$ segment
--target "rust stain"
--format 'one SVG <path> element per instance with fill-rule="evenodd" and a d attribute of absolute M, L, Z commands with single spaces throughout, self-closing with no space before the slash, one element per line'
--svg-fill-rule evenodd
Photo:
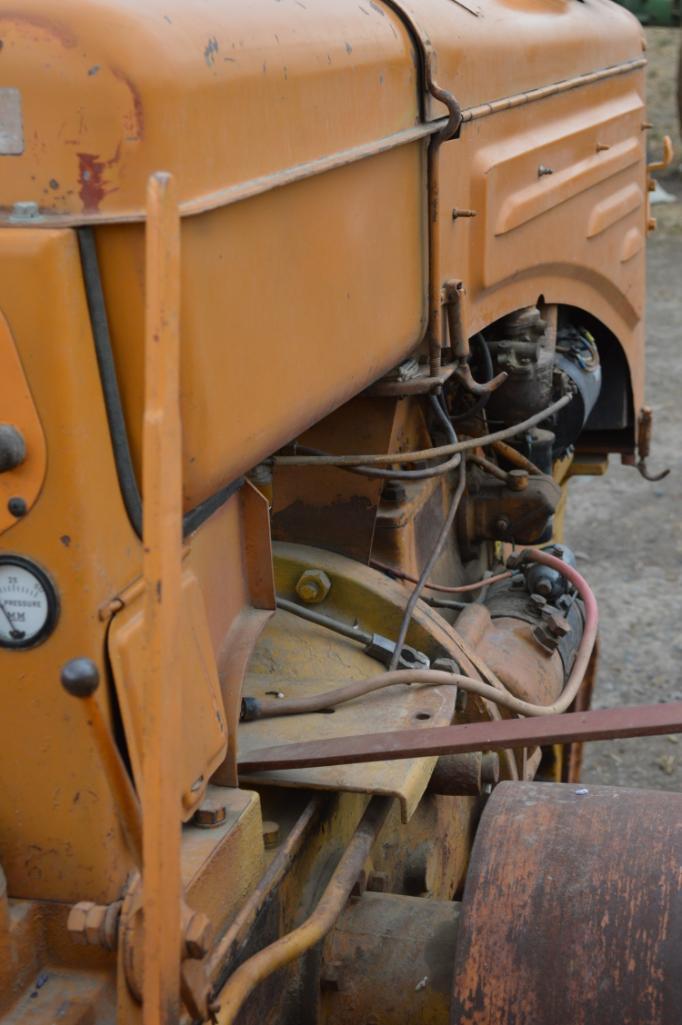
<path fill-rule="evenodd" d="M 107 161 L 101 160 L 98 154 L 78 153 L 79 168 L 78 181 L 80 186 L 79 193 L 84 213 L 98 212 L 101 203 L 107 195 L 117 191 L 117 187 L 109 187 L 109 183 L 105 177 L 106 170 L 120 160 L 120 145 L 111 159 Z"/>
<path fill-rule="evenodd" d="M 112 73 L 116 79 L 125 85 L 130 92 L 132 103 L 132 113 L 124 118 L 124 128 L 127 138 L 139 141 L 144 140 L 145 130 L 145 120 L 143 102 L 140 92 L 136 85 L 124 71 L 118 68 L 112 68 Z"/>
<path fill-rule="evenodd" d="M 77 42 L 77 37 L 70 29 L 47 18 L 37 14 L 28 14 L 22 11 L 14 9 L 4 9 L 0 14 L 0 25 L 14 24 L 18 27 L 23 27 L 37 29 L 48 34 L 56 39 L 65 47 L 70 48 L 75 46 Z"/>

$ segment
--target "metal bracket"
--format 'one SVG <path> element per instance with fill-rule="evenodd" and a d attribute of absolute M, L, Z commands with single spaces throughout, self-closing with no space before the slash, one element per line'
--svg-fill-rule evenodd
<path fill-rule="evenodd" d="M 650 451 L 653 428 L 653 413 L 650 407 L 644 406 L 640 413 L 638 424 L 637 446 L 639 458 L 636 467 L 641 476 L 649 482 L 657 482 L 666 478 L 670 473 L 670 469 L 665 469 L 657 473 L 650 472 L 647 465 L 647 461 Z"/>

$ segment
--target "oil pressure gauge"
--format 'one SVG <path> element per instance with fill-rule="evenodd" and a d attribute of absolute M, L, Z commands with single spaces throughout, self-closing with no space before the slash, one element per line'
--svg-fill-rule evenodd
<path fill-rule="evenodd" d="M 39 644 L 50 634 L 56 622 L 59 608 L 57 595 L 54 586 L 45 572 L 33 562 L 20 556 L 7 554 L 0 556 L 0 647 L 11 648 L 27 648 Z"/>

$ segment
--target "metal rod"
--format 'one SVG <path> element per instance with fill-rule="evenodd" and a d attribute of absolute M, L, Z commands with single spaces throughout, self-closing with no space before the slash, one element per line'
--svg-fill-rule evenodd
<path fill-rule="evenodd" d="M 314 911 L 300 926 L 257 953 L 241 965 L 231 976 L 216 997 L 219 1008 L 216 1019 L 217 1025 L 232 1025 L 243 1004 L 256 985 L 280 968 L 301 956 L 315 945 L 330 931 L 343 909 L 391 807 L 394 798 L 386 797 L 373 797 L 370 802 L 359 824 Z"/>
<path fill-rule="evenodd" d="M 368 645 L 372 643 L 372 634 L 359 628 L 354 627 L 339 620 L 306 606 L 301 605 L 277 595 L 276 600 L 277 607 L 303 619 L 326 628 L 349 639 Z"/>
<path fill-rule="evenodd" d="M 234 204 L 294 183 L 367 159 L 440 133 L 449 125 L 451 118 L 439 118 L 370 142 L 235 184 L 198 197 L 185 200 L 179 205 L 182 217 L 196 215 L 218 208 Z M 461 113 L 463 125 L 496 113 L 522 106 L 611 78 L 636 71 L 646 66 L 646 58 L 638 58 L 542 87 L 463 109 Z M 135 209 L 118 213 L 90 214 L 86 217 L 71 214 L 46 216 L 36 223 L 30 222 L 30 229 L 84 224 L 137 222 L 145 219 L 145 209 Z M 8 221 L 9 213 L 0 216 L 0 224 Z"/>
<path fill-rule="evenodd" d="M 327 794 L 316 794 L 307 803 L 303 811 L 286 837 L 266 871 L 240 910 L 237 916 L 211 952 L 207 959 L 207 971 L 210 978 L 219 986 L 224 981 L 222 977 L 231 960 L 237 953 L 242 944 L 248 939 L 252 927 L 261 911 L 276 888 L 290 869 L 312 827 L 317 821 L 327 798 Z"/>
<path fill-rule="evenodd" d="M 145 368 L 145 402 L 143 428 L 143 519 L 145 599 L 144 612 L 145 655 L 144 668 L 143 817 L 143 892 L 144 938 L 143 1025 L 176 1025 L 180 1015 L 181 887 L 180 855 L 181 827 L 180 813 L 181 685 L 178 651 L 182 549 L 182 456 L 179 389 L 180 224 L 174 183 L 170 174 L 158 173 L 151 176 L 147 190 Z"/>
<path fill-rule="evenodd" d="M 250 771 L 298 768 L 424 757 L 534 746 L 682 733 L 682 701 L 621 708 L 559 714 L 542 718 L 528 718 L 459 725 L 418 730 L 402 730 L 289 744 L 252 751 L 239 765 L 241 771 Z"/>

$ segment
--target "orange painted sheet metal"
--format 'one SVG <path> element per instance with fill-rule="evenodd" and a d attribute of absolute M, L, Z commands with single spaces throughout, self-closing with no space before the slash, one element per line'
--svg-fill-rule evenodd
<path fill-rule="evenodd" d="M 67 0 L 56 7 L 47 0 L 23 0 L 22 4 L 0 5 L 0 37 L 3 42 L 0 88 L 12 89 L 19 126 L 13 137 L 13 159 L 3 164 L 0 204 L 8 217 L 15 202 L 36 202 L 41 214 L 82 220 L 144 218 L 144 193 L 147 175 L 161 166 L 176 174 L 181 207 L 194 210 L 222 204 L 222 190 L 414 128 L 419 118 L 417 70 L 410 40 L 398 17 L 374 2 L 311 0 L 299 4 L 260 0 L 199 3 L 121 0 L 115 6 L 103 0 Z"/>
<path fill-rule="evenodd" d="M 282 182 L 292 172 L 332 158 L 411 140 L 419 124 L 423 98 L 428 120 L 445 116 L 444 104 L 419 96 L 418 54 L 427 58 L 440 85 L 452 92 L 465 109 L 631 61 L 641 54 L 641 29 L 631 16 L 604 0 L 584 5 L 573 0 L 483 0 L 479 3 L 450 0 L 366 0 L 309 0 L 304 4 L 279 4 L 272 0 L 226 1 L 222 4 L 148 3 L 69 0 L 56 8 L 45 0 L 25 0 L 20 8 L 0 9 L 0 35 L 3 45 L 0 86 L 13 113 L 4 152 L 13 157 L 4 167 L 0 203 L 4 218 L 16 217 L 15 204 L 35 203 L 37 216 L 73 221 L 143 218 L 145 177 L 159 165 L 177 174 L 182 212 L 197 213 Z"/>
<path fill-rule="evenodd" d="M 95 659 L 103 678 L 106 623 L 99 619 L 97 610 L 139 573 L 139 547 L 121 503 L 80 269 L 77 241 L 71 231 L 7 229 L 0 233 L 0 307 L 7 318 L 48 443 L 45 482 L 30 512 L 2 534 L 2 552 L 30 556 L 47 573 L 59 597 L 57 628 L 42 644 L 19 652 L 0 649 L 0 677 L 12 693 L 2 704 L 3 741 L 0 747 L 0 855 L 11 893 L 22 898 L 78 901 L 86 891 L 91 900 L 113 900 L 131 868 L 108 787 L 80 707 L 59 685 L 59 667 L 79 655 Z M 110 701 L 104 686 L 96 694 L 106 717 Z M 21 768 L 33 760 L 40 765 L 39 777 Z"/>
<path fill-rule="evenodd" d="M 645 297 L 645 245 L 647 214 L 645 161 L 646 145 L 643 69 L 595 83 L 584 90 L 589 103 L 575 102 L 579 94 L 573 91 L 463 125 L 459 141 L 443 147 L 441 197 L 443 216 L 441 264 L 443 277 L 461 278 L 468 283 L 465 320 L 470 335 L 511 310 L 543 300 L 588 310 L 620 340 L 629 361 L 635 409 L 643 402 L 643 317 Z M 452 210 L 476 210 L 476 217 L 452 218 Z"/>
<path fill-rule="evenodd" d="M 419 142 L 363 162 L 183 221 L 183 269 L 181 401 L 184 436 L 184 509 L 190 509 L 371 383 L 413 351 L 424 333 L 426 303 L 425 222 L 426 181 Z M 139 468 L 142 397 L 142 332 L 143 284 L 140 272 L 143 234 L 141 225 L 111 225 L 98 229 L 98 246 L 113 343 L 133 455 Z"/>
<path fill-rule="evenodd" d="M 3 426 L 10 425 L 16 430 L 24 448 L 24 458 L 15 465 L 3 468 L 0 478 L 0 534 L 15 523 L 30 510 L 40 493 L 46 473 L 46 442 L 40 418 L 16 348 L 15 342 L 5 316 L 0 311 L 0 363 L 2 370 L 0 377 L 0 405 Z"/>
<path fill-rule="evenodd" d="M 463 109 L 474 107 L 620 64 L 643 54 L 643 33 L 640 24 L 626 11 L 607 0 L 582 3 L 577 0 L 383 0 L 387 5 L 403 10 L 418 33 L 429 57 L 433 76 L 441 87 L 453 91 Z M 427 104 L 427 117 L 442 118 L 446 110 L 440 102 L 431 99 Z"/>

